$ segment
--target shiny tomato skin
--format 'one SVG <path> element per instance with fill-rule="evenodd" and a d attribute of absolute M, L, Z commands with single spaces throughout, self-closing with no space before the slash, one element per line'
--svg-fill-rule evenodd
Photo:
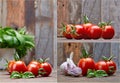
<path fill-rule="evenodd" d="M 39 66 L 39 68 L 41 64 L 37 61 L 33 61 L 35 60 L 32 61 L 28 64 L 35 64 Z"/>
<path fill-rule="evenodd" d="M 109 67 L 107 63 L 105 62 L 107 61 L 100 61 L 95 64 L 95 69 L 98 70 L 104 70 L 107 74 L 109 71 Z"/>
<path fill-rule="evenodd" d="M 88 29 L 92 27 L 94 25 L 91 23 L 87 23 L 82 25 L 84 28 L 84 39 L 90 39 L 90 37 L 88 35 Z"/>
<path fill-rule="evenodd" d="M 46 77 L 50 75 L 52 71 L 52 66 L 47 62 L 43 62 L 45 63 L 41 63 L 41 67 L 40 68 L 44 69 L 41 71 L 46 73 L 45 74 L 41 74 L 41 76 Z"/>
<path fill-rule="evenodd" d="M 116 71 L 117 67 L 115 62 L 111 60 L 112 61 L 108 61 L 106 62 L 109 67 L 109 70 L 108 75 L 113 75 Z"/>
<path fill-rule="evenodd" d="M 83 39 L 84 35 L 84 29 L 82 25 L 77 25 L 73 26 L 75 27 L 75 33 L 73 33 L 71 34 L 74 39 Z"/>
<path fill-rule="evenodd" d="M 27 69 L 26 64 L 22 61 L 15 61 L 11 69 L 11 72 L 16 71 L 20 72 L 18 73 L 23 73 L 27 71 Z"/>
<path fill-rule="evenodd" d="M 87 74 L 88 69 L 90 69 L 94 70 L 95 66 L 95 63 L 93 59 L 91 58 L 83 58 L 81 59 L 80 59 L 78 63 L 78 68 L 79 66 L 82 70 L 82 75 L 84 76 L 88 75 Z"/>
<path fill-rule="evenodd" d="M 12 67 L 15 62 L 16 61 L 12 60 L 8 62 L 8 65 L 7 69 L 9 73 L 10 75 L 12 71 Z"/>
<path fill-rule="evenodd" d="M 74 25 L 70 24 L 67 24 L 65 28 L 66 28 L 64 32 L 63 30 L 63 36 L 68 39 L 72 39 L 71 32 L 72 28 L 70 28 Z"/>
<path fill-rule="evenodd" d="M 102 38 L 105 39 L 112 39 L 115 34 L 115 31 L 113 27 L 109 25 L 110 26 L 105 26 L 102 32 Z"/>
<path fill-rule="evenodd" d="M 37 76 L 39 75 L 38 71 L 39 72 L 40 65 L 39 64 L 31 63 L 27 66 L 27 69 L 28 71 L 33 73 L 36 77 Z"/>
<path fill-rule="evenodd" d="M 102 29 L 96 25 L 91 26 L 88 30 L 88 37 L 91 39 L 97 39 L 101 38 L 102 33 Z"/>

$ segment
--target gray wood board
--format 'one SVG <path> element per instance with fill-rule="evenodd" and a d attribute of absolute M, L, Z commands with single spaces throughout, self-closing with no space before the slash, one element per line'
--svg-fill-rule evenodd
<path fill-rule="evenodd" d="M 54 38 L 53 40 L 54 36 L 53 38 L 54 34 L 54 26 L 55 28 L 54 23 L 54 9 L 53 11 L 54 7 L 54 1 L 52 0 L 37 0 L 36 16 L 36 29 L 35 27 L 36 31 L 35 29 L 36 41 L 36 56 L 34 57 L 39 58 L 50 58 L 49 62 L 53 65 L 54 63 L 54 51 L 53 47 L 54 43 Z"/>

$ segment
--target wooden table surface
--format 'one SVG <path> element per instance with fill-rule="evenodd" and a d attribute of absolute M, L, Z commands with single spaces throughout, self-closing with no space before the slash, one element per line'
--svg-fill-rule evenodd
<path fill-rule="evenodd" d="M 57 78 L 58 82 L 65 83 L 120 83 L 120 71 L 117 71 L 113 76 L 98 78 L 92 78 L 82 77 L 78 77 L 66 76 L 61 73 L 59 69 L 58 72 L 58 76 L 57 74 L 58 80 Z"/>
<path fill-rule="evenodd" d="M 50 76 L 48 77 L 40 77 L 28 79 L 12 79 L 8 78 L 11 76 L 5 71 L 0 71 L 0 83 L 120 83 L 120 71 L 117 71 L 117 73 L 115 73 L 115 75 L 107 77 L 99 78 L 91 78 L 81 77 L 77 77 L 65 76 L 62 74 L 61 73 L 59 69 L 58 70 L 58 74 L 57 71 L 54 70 Z"/>
<path fill-rule="evenodd" d="M 53 71 L 51 75 L 48 77 L 40 77 L 27 79 L 10 79 L 10 75 L 8 75 L 8 72 L 4 71 L 0 71 L 0 83 L 56 83 L 57 81 L 57 76 L 56 71 Z"/>

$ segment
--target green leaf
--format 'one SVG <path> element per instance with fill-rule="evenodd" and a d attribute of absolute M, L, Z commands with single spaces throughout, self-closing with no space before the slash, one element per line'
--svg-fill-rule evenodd
<path fill-rule="evenodd" d="M 95 71 L 95 70 L 88 69 L 87 74 L 88 79 L 89 78 L 98 77 L 105 77 L 109 75 L 103 70 L 99 70 Z"/>
<path fill-rule="evenodd" d="M 23 34 L 23 36 L 26 32 L 26 27 L 22 27 L 24 28 L 20 28 L 18 31 L 18 33 Z"/>
<path fill-rule="evenodd" d="M 11 73 L 13 74 L 10 75 L 10 78 L 16 78 L 14 79 L 18 78 L 16 79 L 21 78 L 22 78 L 22 76 L 19 72 L 15 71 Z"/>
<path fill-rule="evenodd" d="M 87 51 L 83 48 L 82 49 L 82 57 L 86 58 L 90 56 L 89 55 Z"/>
<path fill-rule="evenodd" d="M 85 15 L 83 19 L 85 24 L 88 23 L 90 23 L 89 19 L 87 15 Z"/>
<path fill-rule="evenodd" d="M 24 72 L 22 76 L 22 78 L 34 78 L 36 76 L 31 72 Z"/>
<path fill-rule="evenodd" d="M 95 76 L 94 71 L 90 69 L 88 69 L 87 73 L 87 77 L 90 78 L 96 77 Z"/>
<path fill-rule="evenodd" d="M 98 70 L 93 73 L 95 73 L 95 77 L 105 77 L 109 75 L 103 70 Z"/>
<path fill-rule="evenodd" d="M 19 34 L 16 30 L 15 32 L 16 38 L 19 40 L 20 44 L 20 45 L 24 45 L 25 44 L 24 40 L 25 41 L 21 34 Z"/>

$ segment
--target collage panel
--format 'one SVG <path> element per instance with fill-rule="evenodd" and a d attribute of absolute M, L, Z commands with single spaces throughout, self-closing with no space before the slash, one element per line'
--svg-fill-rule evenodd
<path fill-rule="evenodd" d="M 72 83 L 77 82 L 75 83 L 79 82 L 83 83 L 84 82 L 93 82 L 97 83 L 97 82 L 101 83 L 103 82 L 107 82 L 109 83 L 114 82 L 118 83 L 120 81 L 119 76 L 120 78 L 120 44 L 118 43 L 90 43 L 84 42 L 76 43 L 72 43 L 66 42 L 68 43 L 58 43 L 58 66 L 57 81 L 61 83 L 67 82 Z M 82 50 L 85 49 L 86 51 L 86 53 Z M 84 57 L 83 56 L 83 55 L 88 55 Z M 89 55 L 86 54 L 88 53 Z M 72 54 L 72 59 L 71 57 Z M 109 67 L 108 65 L 109 63 Z"/>

